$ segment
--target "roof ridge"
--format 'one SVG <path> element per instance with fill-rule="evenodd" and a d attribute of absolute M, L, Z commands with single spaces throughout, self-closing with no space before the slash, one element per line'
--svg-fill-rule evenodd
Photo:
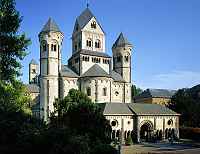
<path fill-rule="evenodd" d="M 117 39 L 113 45 L 113 47 L 117 47 L 117 46 L 121 47 L 120 46 L 128 45 L 132 45 L 124 35 L 121 31 L 120 34 Z"/>
<path fill-rule="evenodd" d="M 46 23 L 43 27 L 41 31 L 42 32 L 56 31 L 61 32 L 58 26 L 54 20 L 52 19 L 54 18 L 49 17 L 48 21 Z"/>

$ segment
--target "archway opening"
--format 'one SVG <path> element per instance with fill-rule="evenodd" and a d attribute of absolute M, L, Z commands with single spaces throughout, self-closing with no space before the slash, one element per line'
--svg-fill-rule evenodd
<path fill-rule="evenodd" d="M 140 137 L 141 141 L 145 141 L 146 142 L 151 141 L 152 135 L 152 130 L 153 132 L 152 125 L 148 122 L 146 122 L 141 126 L 140 131 Z"/>

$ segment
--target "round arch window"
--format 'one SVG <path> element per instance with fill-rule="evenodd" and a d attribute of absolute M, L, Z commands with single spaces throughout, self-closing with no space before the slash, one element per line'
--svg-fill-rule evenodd
<path fill-rule="evenodd" d="M 171 119 L 169 120 L 168 120 L 167 124 L 170 125 L 174 124 L 173 123 L 173 120 Z"/>
<path fill-rule="evenodd" d="M 115 127 L 115 126 L 119 125 L 118 124 L 117 120 L 113 120 L 111 123 L 111 126 Z"/>

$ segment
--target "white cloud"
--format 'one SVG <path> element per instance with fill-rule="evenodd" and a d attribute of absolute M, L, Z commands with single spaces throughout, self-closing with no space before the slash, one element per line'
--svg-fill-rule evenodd
<path fill-rule="evenodd" d="M 169 73 L 158 74 L 151 76 L 148 77 L 146 81 L 141 81 L 137 84 L 137 80 L 136 83 L 140 88 L 141 86 L 143 89 L 150 88 L 158 88 L 171 89 L 188 88 L 189 88 L 198 84 L 200 84 L 200 72 L 186 71 L 181 71 L 177 70 L 179 71 L 173 71 Z"/>

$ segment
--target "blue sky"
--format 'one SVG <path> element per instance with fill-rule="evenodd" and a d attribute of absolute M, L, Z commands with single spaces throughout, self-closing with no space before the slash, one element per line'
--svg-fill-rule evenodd
<path fill-rule="evenodd" d="M 148 88 L 157 88 L 176 89 L 186 87 L 191 87 L 200 83 L 200 8 L 200 0 L 90 0 L 90 8 L 93 13 L 102 26 L 106 34 L 106 52 L 112 55 L 111 47 L 121 31 L 123 32 L 128 39 L 134 46 L 132 57 L 132 82 L 143 89 Z M 33 41 L 28 50 L 29 54 L 22 62 L 23 66 L 22 71 L 23 75 L 21 78 L 24 82 L 28 83 L 28 65 L 31 59 L 34 58 L 39 62 L 39 47 L 38 34 L 50 16 L 56 21 L 65 36 L 63 44 L 62 57 L 62 61 L 66 64 L 68 59 L 71 55 L 71 36 L 76 17 L 86 8 L 86 0 L 16 0 L 18 9 L 23 17 L 23 21 L 21 25 L 20 32 L 25 32 L 28 37 Z"/>

